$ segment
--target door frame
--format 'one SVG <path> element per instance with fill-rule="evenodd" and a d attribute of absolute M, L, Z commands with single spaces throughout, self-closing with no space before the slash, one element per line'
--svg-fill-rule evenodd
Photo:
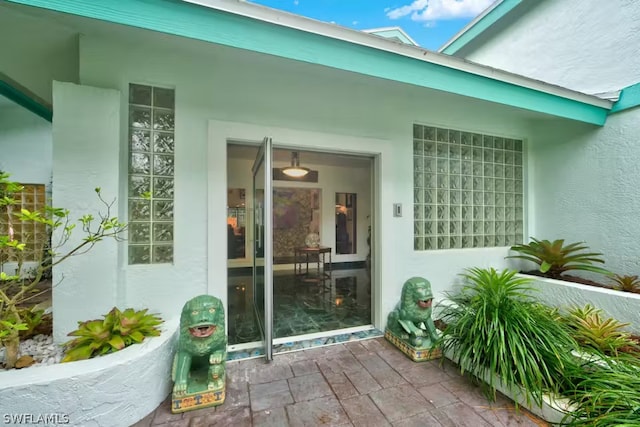
<path fill-rule="evenodd" d="M 254 297 L 254 308 L 258 322 L 262 321 L 263 344 L 265 356 L 268 362 L 273 359 L 273 319 L 274 315 L 273 306 L 273 225 L 272 216 L 273 208 L 273 145 L 271 137 L 265 137 L 259 147 L 257 155 L 251 169 L 252 176 L 251 201 L 253 212 L 251 223 L 252 234 L 252 259 L 253 269 L 252 282 Z M 259 292 L 257 288 L 257 274 L 258 261 L 256 243 L 259 237 L 256 233 L 256 226 L 258 222 L 258 216 L 256 212 L 256 181 L 262 172 L 263 176 L 263 203 L 260 215 L 264 233 L 262 238 L 263 256 L 263 305 L 264 315 L 261 320 L 259 308 L 255 307 L 257 303 L 256 296 Z"/>
<path fill-rule="evenodd" d="M 227 306 L 228 302 L 226 270 L 227 266 L 226 245 L 221 251 L 220 236 L 226 236 L 226 205 L 222 201 L 226 200 L 227 186 L 227 144 L 234 143 L 258 146 L 265 136 L 271 137 L 275 146 L 279 149 L 305 150 L 368 156 L 373 158 L 371 206 L 372 246 L 371 288 L 372 323 L 375 328 L 382 329 L 385 323 L 382 314 L 385 310 L 383 292 L 384 251 L 380 244 L 382 232 L 382 177 L 383 157 L 392 155 L 391 144 L 388 140 L 274 127 L 237 122 L 209 120 L 208 150 L 207 217 L 207 292 L 221 299 L 225 308 L 225 319 L 228 320 Z"/>

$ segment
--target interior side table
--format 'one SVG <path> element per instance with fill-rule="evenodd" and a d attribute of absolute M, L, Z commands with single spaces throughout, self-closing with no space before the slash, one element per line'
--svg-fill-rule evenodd
<path fill-rule="evenodd" d="M 330 280 L 332 272 L 332 248 L 330 247 L 318 246 L 320 247 L 299 247 L 294 249 L 295 265 L 295 276 L 306 282 L 320 283 L 326 280 Z M 309 263 L 316 263 L 315 272 L 309 270 Z M 329 253 L 329 262 L 327 270 L 323 267 L 326 265 L 325 255 Z M 310 261 L 310 255 L 317 255 L 314 257 Z"/>

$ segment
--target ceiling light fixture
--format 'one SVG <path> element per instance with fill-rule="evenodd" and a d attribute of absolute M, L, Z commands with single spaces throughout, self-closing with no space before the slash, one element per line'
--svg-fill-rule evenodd
<path fill-rule="evenodd" d="M 310 169 L 304 167 L 300 167 L 299 160 L 298 152 L 292 152 L 291 162 L 291 166 L 282 169 L 282 173 L 291 177 L 297 178 L 302 177 L 306 175 L 310 172 Z"/>

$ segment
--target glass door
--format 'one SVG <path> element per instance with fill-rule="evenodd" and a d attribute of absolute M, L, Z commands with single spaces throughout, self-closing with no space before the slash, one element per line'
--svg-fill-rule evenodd
<path fill-rule="evenodd" d="M 254 236 L 253 241 L 254 254 L 253 259 L 253 273 L 254 307 L 259 326 L 266 359 L 270 361 L 273 357 L 273 243 L 272 216 L 273 197 L 272 178 L 272 142 L 270 138 L 265 138 L 260 148 L 252 168 L 253 178 L 253 204 L 254 208 L 253 223 Z"/>

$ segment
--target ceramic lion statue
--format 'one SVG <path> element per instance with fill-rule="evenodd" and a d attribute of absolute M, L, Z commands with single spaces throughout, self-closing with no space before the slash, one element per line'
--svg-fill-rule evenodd
<path fill-rule="evenodd" d="M 174 383 L 173 392 L 175 396 L 185 395 L 188 391 L 191 374 L 192 369 L 207 369 L 207 389 L 212 390 L 222 388 L 225 384 L 225 367 L 227 338 L 226 340 L 224 308 L 220 299 L 209 295 L 200 295 L 188 301 L 183 307 L 180 320 L 180 333 L 178 347 L 173 363 L 172 376 Z"/>
<path fill-rule="evenodd" d="M 411 345 L 418 347 L 430 347 L 438 338 L 435 325 L 432 319 L 432 307 L 433 297 L 430 282 L 423 278 L 417 277 L 413 277 L 406 281 L 403 287 L 400 301 L 392 312 L 389 313 L 387 324 L 387 328 L 404 340 L 408 340 Z"/>

